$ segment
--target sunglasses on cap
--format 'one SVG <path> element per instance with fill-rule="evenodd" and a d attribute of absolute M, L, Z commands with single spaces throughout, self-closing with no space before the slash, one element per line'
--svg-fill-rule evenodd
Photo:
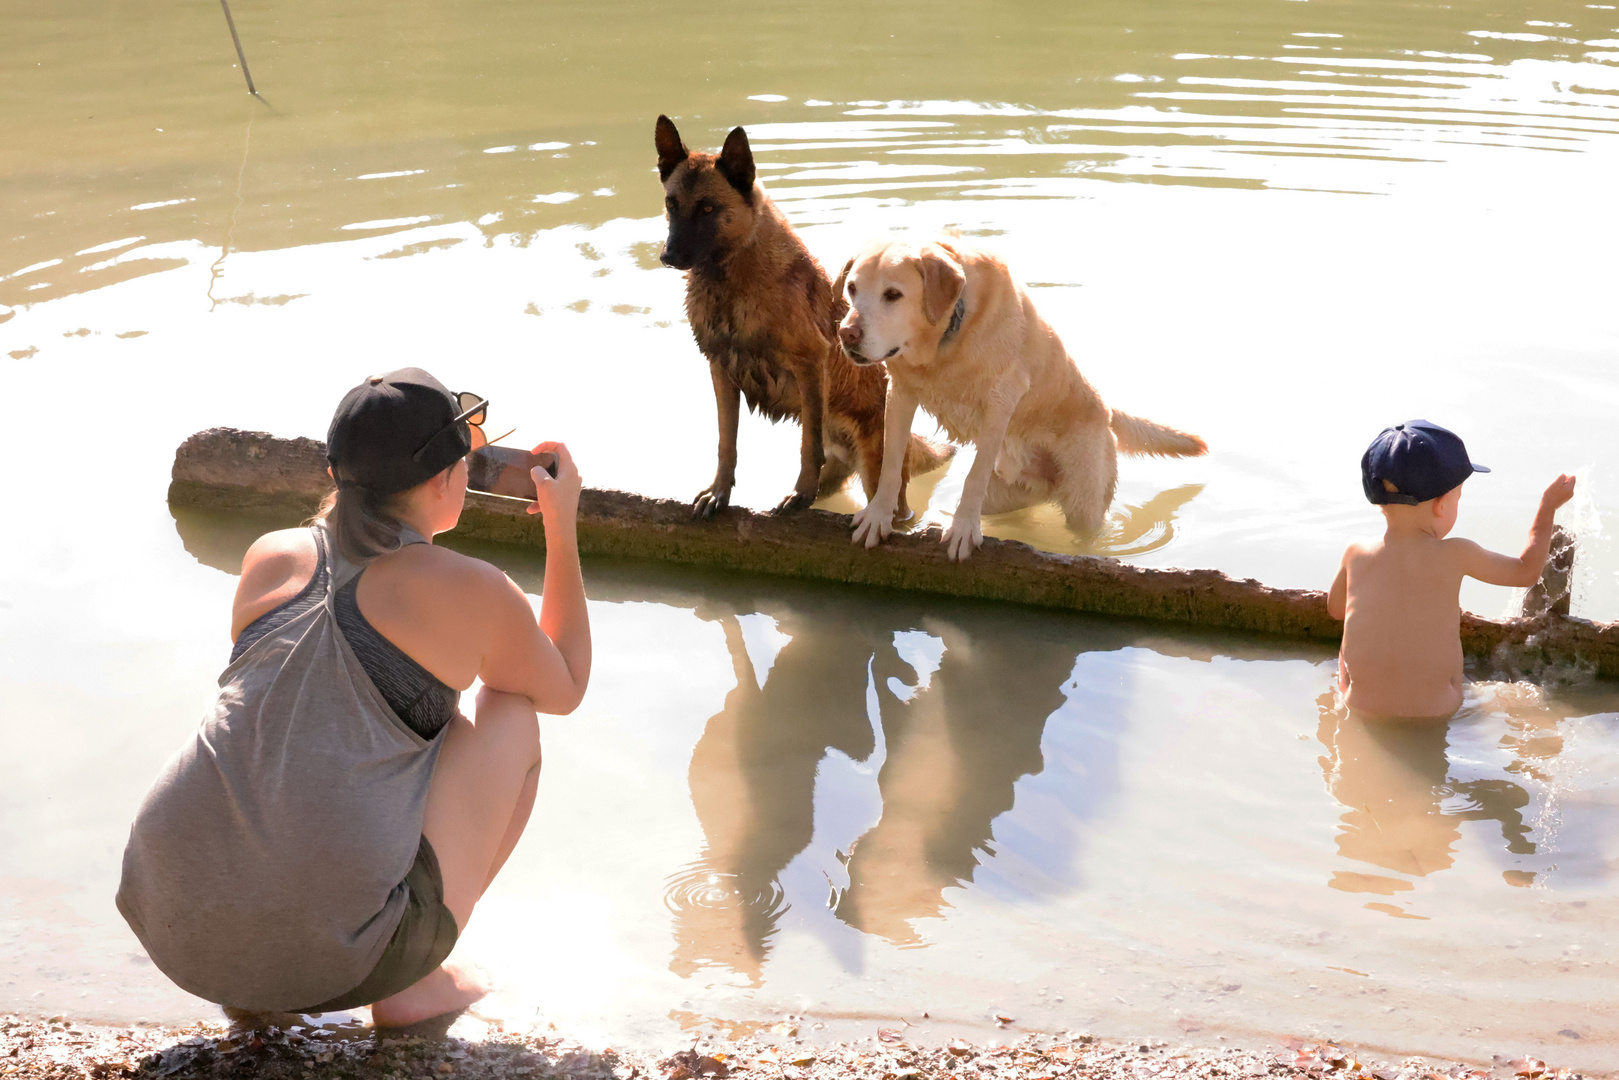
<path fill-rule="evenodd" d="M 420 462 L 424 454 L 434 443 L 463 422 L 467 424 L 471 440 L 469 454 L 498 440 L 488 438 L 481 427 L 487 418 L 488 400 L 473 392 L 456 393 L 457 408 L 461 410 L 447 425 L 427 440 L 412 456 L 412 460 Z M 497 438 L 504 438 L 512 432 L 508 432 Z"/>

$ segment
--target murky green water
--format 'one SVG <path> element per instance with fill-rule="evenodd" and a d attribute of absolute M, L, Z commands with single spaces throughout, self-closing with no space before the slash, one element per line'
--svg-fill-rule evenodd
<path fill-rule="evenodd" d="M 1619 558 L 1606 527 L 1618 391 L 1612 186 L 1619 159 L 1619 12 L 1604 4 L 1453 5 L 1298 2 L 936 8 L 901 5 L 348 4 L 240 0 L 233 7 L 263 103 L 246 96 L 217 4 L 60 4 L 7 14 L 0 47 L 0 358 L 18 391 L 0 441 L 19 465 L 49 446 L 46 490 L 15 493 L 0 543 L 0 751 L 13 766 L 0 806 L 0 1008 L 176 1018 L 203 1010 L 146 966 L 109 902 L 127 820 L 153 772 L 193 725 L 225 656 L 226 611 L 245 525 L 171 515 L 163 497 L 174 446 L 215 423 L 320 436 L 339 394 L 367 371 L 414 362 L 487 395 L 520 436 L 567 438 L 591 483 L 689 499 L 713 472 L 713 399 L 682 314 L 680 275 L 656 265 L 662 227 L 650 127 L 666 111 L 695 147 L 746 124 L 766 186 L 825 263 L 837 264 L 873 233 L 957 228 L 998 245 L 1109 403 L 1207 437 L 1207 459 L 1121 462 L 1120 498 L 1106 534 L 1083 545 L 1042 509 L 989 522 L 989 531 L 1061 550 L 1105 550 L 1148 564 L 1212 566 L 1279 585 L 1324 587 L 1346 540 L 1376 528 L 1355 475 L 1360 450 L 1385 423 L 1422 415 L 1456 428 L 1493 474 L 1470 481 L 1457 531 L 1503 550 L 1520 545 L 1539 490 L 1559 470 L 1579 471 L 1576 614 L 1619 618 Z M 1321 711 L 1330 655 L 1053 614 L 600 564 L 588 569 L 601 661 L 581 713 L 547 724 L 547 771 L 534 826 L 461 946 L 493 966 L 505 986 L 485 1011 L 620 1038 L 664 1039 L 677 1025 L 807 1013 L 845 1034 L 928 1010 L 943 1032 L 1008 1013 L 1030 1026 L 1200 1039 L 1319 1032 L 1404 1050 L 1476 1055 L 1526 1050 L 1611 1069 L 1617 693 L 1602 685 L 1487 684 L 1447 731 L 1391 737 Z M 771 506 L 796 473 L 796 431 L 744 421 L 737 501 Z M 948 516 L 971 453 L 932 484 L 929 519 Z M 1469 586 L 1463 603 L 1489 616 L 1511 609 L 1508 591 Z M 540 579 L 520 552 L 491 551 L 529 589 Z"/>

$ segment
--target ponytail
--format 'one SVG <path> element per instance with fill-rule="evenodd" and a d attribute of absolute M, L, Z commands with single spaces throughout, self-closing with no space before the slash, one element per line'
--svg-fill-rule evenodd
<path fill-rule="evenodd" d="M 350 562 L 364 563 L 401 547 L 401 524 L 395 513 L 401 496 L 380 496 L 363 487 L 353 485 L 332 490 L 327 494 L 312 521 L 326 524 L 339 553 Z"/>

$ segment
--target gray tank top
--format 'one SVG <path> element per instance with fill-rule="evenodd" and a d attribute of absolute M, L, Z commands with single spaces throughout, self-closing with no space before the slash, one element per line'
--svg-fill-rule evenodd
<path fill-rule="evenodd" d="M 443 735 L 424 740 L 396 715 L 360 665 L 337 623 L 333 597 L 363 568 L 342 558 L 322 527 L 313 530 L 329 567 L 324 600 L 255 642 L 220 676 L 218 695 L 193 741 L 166 766 L 137 813 L 126 850 L 117 905 L 155 964 L 180 987 L 209 1001 L 256 1011 L 294 1010 L 331 999 L 358 986 L 375 966 L 401 918 L 407 896 L 404 880 L 416 856 L 427 793 Z M 407 528 L 405 543 L 425 542 Z"/>

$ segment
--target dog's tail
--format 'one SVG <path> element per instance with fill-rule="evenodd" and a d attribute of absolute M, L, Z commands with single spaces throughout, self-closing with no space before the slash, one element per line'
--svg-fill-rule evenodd
<path fill-rule="evenodd" d="M 942 466 L 952 459 L 957 449 L 954 445 L 939 445 L 912 433 L 906 451 L 906 467 L 910 476 L 915 477 L 928 473 Z"/>
<path fill-rule="evenodd" d="M 1207 453 L 1207 444 L 1199 437 L 1114 410 L 1111 415 L 1110 424 L 1122 452 L 1134 455 L 1150 455 L 1171 457 L 1198 456 Z"/>

